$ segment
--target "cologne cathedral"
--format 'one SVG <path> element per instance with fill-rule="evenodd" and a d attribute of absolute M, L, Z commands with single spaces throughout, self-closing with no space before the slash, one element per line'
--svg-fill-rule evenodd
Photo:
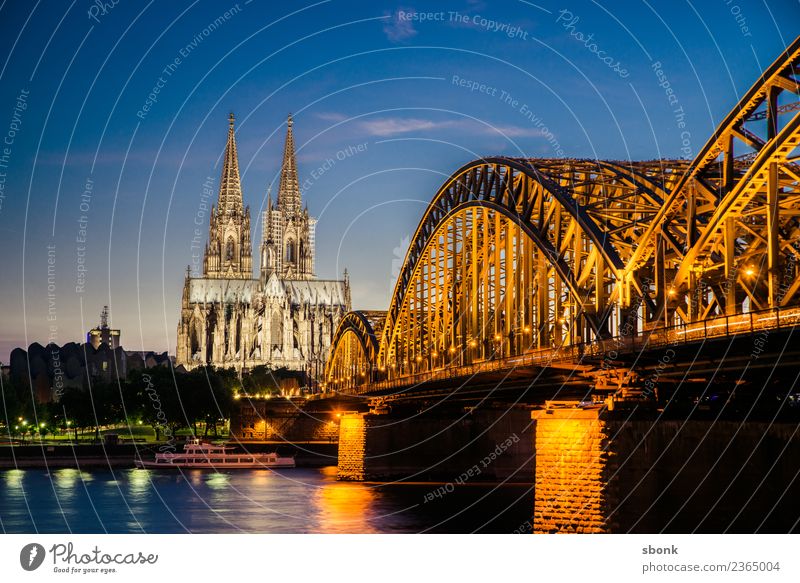
<path fill-rule="evenodd" d="M 253 271 L 250 212 L 244 205 L 239 173 L 233 114 L 231 113 L 218 199 L 210 214 L 209 235 L 204 254 L 202 277 L 192 277 L 188 269 L 184 284 L 175 363 L 188 369 L 204 364 L 247 370 L 260 365 L 306 372 L 310 377 L 320 377 L 340 317 L 350 309 L 350 291 L 346 270 L 343 280 L 322 280 L 315 277 L 315 233 L 316 221 L 302 204 L 293 137 L 293 120 L 289 117 L 277 198 L 274 204 L 270 195 L 263 217 L 263 232 L 260 247 L 260 273 L 257 278 Z"/>

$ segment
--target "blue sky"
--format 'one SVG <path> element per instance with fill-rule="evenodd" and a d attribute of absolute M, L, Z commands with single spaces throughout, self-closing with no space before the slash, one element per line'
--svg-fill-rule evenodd
<path fill-rule="evenodd" d="M 85 0 L 70 3 L 6 1 L 0 5 L 0 241 L 4 253 L 0 295 L 0 361 L 6 361 L 10 348 L 53 339 L 60 343 L 80 340 L 107 303 L 126 348 L 173 351 L 185 265 L 193 263 L 192 238 L 208 236 L 203 187 L 210 179 L 216 193 L 229 111 L 234 111 L 245 201 L 252 209 L 255 247 L 261 237 L 260 215 L 269 185 L 277 181 L 287 113 L 294 113 L 300 177 L 311 213 L 319 218 L 317 262 L 319 277 L 334 277 L 350 270 L 354 308 L 386 309 L 393 275 L 428 201 L 450 173 L 469 160 L 488 155 L 630 159 L 692 157 L 718 123 L 786 45 L 800 33 L 800 3 L 790 0 L 599 2 L 314 2 L 106 2 L 106 7 Z"/>

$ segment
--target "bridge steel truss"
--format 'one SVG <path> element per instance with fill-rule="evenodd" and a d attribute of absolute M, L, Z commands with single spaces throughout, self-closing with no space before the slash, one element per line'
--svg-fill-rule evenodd
<path fill-rule="evenodd" d="M 329 386 L 344 392 L 357 386 L 523 355 L 536 350 L 584 346 L 613 337 L 634 337 L 672 327 L 800 304 L 800 167 L 797 163 L 800 140 L 800 108 L 797 104 L 800 45 L 799 37 L 748 91 L 691 163 L 686 161 L 614 162 L 567 159 L 486 158 L 471 162 L 456 171 L 435 194 L 412 239 L 387 313 L 350 313 L 339 326 L 324 377 Z"/>

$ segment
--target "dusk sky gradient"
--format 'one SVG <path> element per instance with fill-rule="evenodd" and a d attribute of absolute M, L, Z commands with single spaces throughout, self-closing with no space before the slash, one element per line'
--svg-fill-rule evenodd
<path fill-rule="evenodd" d="M 428 202 L 450 174 L 471 159 L 492 155 L 638 160 L 694 156 L 742 94 L 800 32 L 800 4 L 793 0 L 601 2 L 343 2 L 136 2 L 121 0 L 103 10 L 88 0 L 69 2 L 4 1 L 0 6 L 0 245 L 4 256 L 0 287 L 0 361 L 7 362 L 10 349 L 32 343 L 81 341 L 107 303 L 126 349 L 174 352 L 182 283 L 187 264 L 202 270 L 200 255 L 208 233 L 208 214 L 202 206 L 215 200 L 230 111 L 234 112 L 245 204 L 251 205 L 255 267 L 268 186 L 276 190 L 288 112 L 292 112 L 304 200 L 318 219 L 316 273 L 330 279 L 349 269 L 354 309 L 387 309 L 393 278 Z M 86 233 L 85 285 L 79 291 L 79 241 L 82 214 Z M 443 12 L 442 19 L 422 22 L 403 19 L 406 12 Z M 54 284 L 48 293 L 48 249 L 53 249 Z M 666 79 L 675 93 L 672 105 L 663 85 Z M 208 182 L 214 186 L 211 201 L 202 192 Z M 620 64 L 608 67 L 595 51 Z M 157 99 L 144 111 L 154 87 Z M 82 198 L 89 182 L 92 196 Z"/>

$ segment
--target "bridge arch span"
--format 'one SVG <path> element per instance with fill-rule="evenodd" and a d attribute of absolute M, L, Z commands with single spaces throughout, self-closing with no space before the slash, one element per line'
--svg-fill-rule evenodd
<path fill-rule="evenodd" d="M 800 287 L 800 272 L 794 267 L 798 262 L 796 213 L 800 169 L 797 165 L 797 147 L 800 140 L 800 88 L 797 75 L 800 70 L 800 40 L 799 36 L 764 72 L 726 117 L 686 169 L 643 234 L 636 250 L 628 259 L 625 272 L 631 274 L 651 267 L 661 275 L 649 304 L 658 306 L 648 315 L 667 324 L 692 322 L 705 318 L 796 303 L 796 293 Z"/>
<path fill-rule="evenodd" d="M 330 356 L 325 366 L 324 377 L 329 388 L 334 389 L 341 386 L 353 386 L 367 383 L 373 380 L 379 344 L 379 338 L 386 312 L 376 311 L 350 311 L 341 319 L 334 335 Z"/>
<path fill-rule="evenodd" d="M 596 358 L 612 336 L 634 345 L 731 334 L 800 321 L 800 36 L 764 73 L 721 124 L 693 160 L 613 161 L 495 157 L 476 160 L 458 169 L 436 192 L 413 236 L 380 331 L 362 332 L 356 318 L 337 333 L 333 354 L 340 371 L 356 362 L 359 376 L 377 381 L 367 392 L 457 375 L 464 376 L 513 367 L 523 361 L 537 367 L 560 355 L 583 363 L 588 349 Z"/>
<path fill-rule="evenodd" d="M 462 364 L 515 353 L 527 348 L 579 343 L 619 333 L 634 333 L 638 317 L 625 311 L 639 309 L 630 292 L 638 286 L 632 277 L 622 281 L 625 259 L 635 248 L 636 233 L 663 202 L 664 186 L 655 176 L 627 171 L 623 165 L 582 160 L 548 160 L 505 158 L 489 158 L 474 161 L 457 170 L 438 190 L 416 230 L 399 275 L 380 342 L 377 366 L 391 376 L 396 368 L 418 371 L 449 364 L 450 354 Z"/>

